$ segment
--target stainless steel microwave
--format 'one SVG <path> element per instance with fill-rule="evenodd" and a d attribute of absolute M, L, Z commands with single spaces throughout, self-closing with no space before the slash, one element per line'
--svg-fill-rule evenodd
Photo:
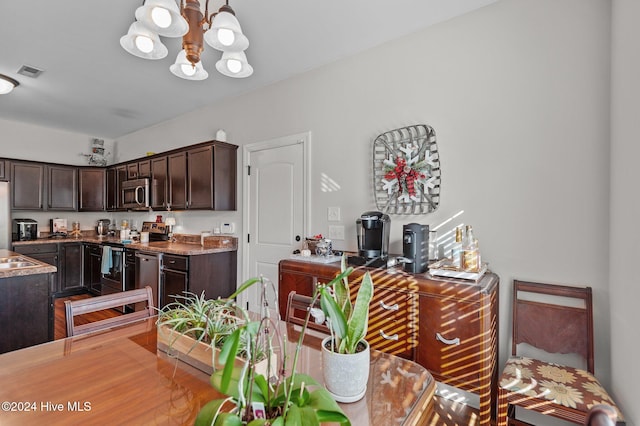
<path fill-rule="evenodd" d="M 150 209 L 150 179 L 146 178 L 138 179 L 123 181 L 121 184 L 121 207 L 134 210 L 146 210 Z"/>

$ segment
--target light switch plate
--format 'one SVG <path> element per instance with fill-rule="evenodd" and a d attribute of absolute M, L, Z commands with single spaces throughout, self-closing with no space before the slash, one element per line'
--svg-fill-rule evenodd
<path fill-rule="evenodd" d="M 330 225 L 328 228 L 328 238 L 332 240 L 343 240 L 345 239 L 344 230 L 344 226 L 340 225 Z"/>
<path fill-rule="evenodd" d="M 340 207 L 328 207 L 327 210 L 327 217 L 328 221 L 340 221 L 341 219 L 341 214 Z"/>

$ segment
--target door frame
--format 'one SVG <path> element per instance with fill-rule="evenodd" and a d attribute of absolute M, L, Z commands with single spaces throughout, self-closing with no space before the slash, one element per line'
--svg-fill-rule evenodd
<path fill-rule="evenodd" d="M 243 233 L 241 237 L 242 257 L 242 277 L 241 282 L 245 282 L 249 278 L 249 243 L 245 237 L 249 232 L 250 219 L 249 180 L 247 171 L 250 163 L 252 153 L 259 151 L 283 147 L 298 144 L 302 144 L 303 150 L 303 169 L 302 173 L 303 183 L 303 188 L 302 239 L 308 234 L 310 222 L 310 194 L 311 186 L 310 171 L 311 131 L 307 131 L 302 133 L 279 137 L 263 141 L 245 145 L 243 147 L 243 161 L 242 165 L 243 181 Z M 245 295 L 240 293 L 238 302 L 242 304 L 241 306 L 246 305 Z M 273 284 L 277 286 L 278 282 Z"/>

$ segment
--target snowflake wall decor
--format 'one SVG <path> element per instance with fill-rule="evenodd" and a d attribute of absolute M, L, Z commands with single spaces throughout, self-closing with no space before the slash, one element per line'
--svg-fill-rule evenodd
<path fill-rule="evenodd" d="M 422 214 L 435 211 L 439 205 L 440 185 L 440 165 L 435 133 L 432 127 L 425 125 L 415 125 L 397 129 L 381 134 L 374 140 L 373 149 L 373 182 L 377 208 L 383 212 L 391 214 Z"/>

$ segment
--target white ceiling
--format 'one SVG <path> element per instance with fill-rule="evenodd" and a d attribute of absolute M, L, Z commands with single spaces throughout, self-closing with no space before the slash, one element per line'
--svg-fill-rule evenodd
<path fill-rule="evenodd" d="M 220 75 L 214 68 L 221 53 L 206 45 L 201 58 L 210 78 L 200 82 L 182 80 L 172 75 L 168 68 L 174 61 L 180 47 L 180 38 L 161 38 L 170 52 L 166 58 L 154 62 L 131 56 L 120 47 L 119 40 L 134 20 L 135 9 L 142 4 L 142 0 L 30 0 L 2 0 L 0 7 L 0 72 L 18 80 L 21 85 L 10 94 L 0 97 L 0 118 L 14 120 L 86 134 L 95 137 L 113 139 L 187 112 L 282 80 L 492 3 L 496 0 L 230 0 L 250 44 L 246 52 L 255 74 L 245 79 L 233 79 Z M 45 69 L 36 80 L 16 74 L 22 64 Z M 224 0 L 211 0 L 210 12 L 219 8 Z"/>

